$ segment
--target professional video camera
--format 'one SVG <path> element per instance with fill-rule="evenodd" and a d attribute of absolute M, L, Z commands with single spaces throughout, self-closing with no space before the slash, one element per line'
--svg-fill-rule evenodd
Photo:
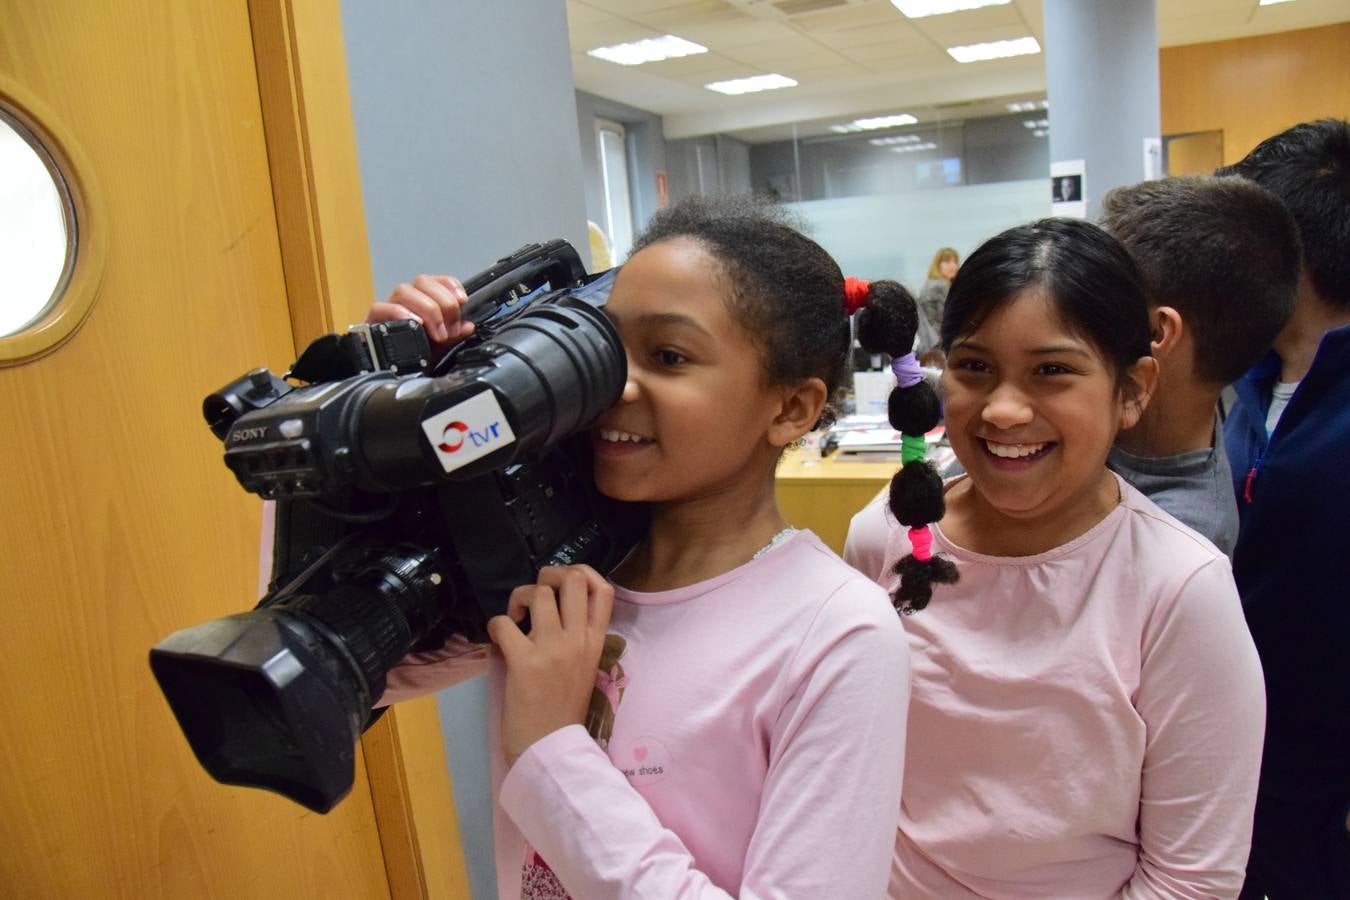
<path fill-rule="evenodd" d="M 258 368 L 204 399 L 203 414 L 225 446 L 225 462 L 246 490 L 276 501 L 272 583 L 255 610 L 175 632 L 150 651 L 151 668 L 198 760 L 220 782 L 269 788 L 319 813 L 331 809 L 353 785 L 355 740 L 370 723 L 389 668 L 410 651 L 439 647 L 452 633 L 484 641 L 486 619 L 504 611 L 511 589 L 533 581 L 541 566 L 588 563 L 603 570 L 615 565 L 646 529 L 643 508 L 607 500 L 593 488 L 588 427 L 622 394 L 627 364 L 619 337 L 603 312 L 613 275 L 588 279 L 574 249 L 563 240 L 528 246 L 464 283 L 470 298 L 462 313 L 477 329 L 432 368 L 426 334 L 414 320 L 360 326 L 313 341 L 282 379 Z"/>

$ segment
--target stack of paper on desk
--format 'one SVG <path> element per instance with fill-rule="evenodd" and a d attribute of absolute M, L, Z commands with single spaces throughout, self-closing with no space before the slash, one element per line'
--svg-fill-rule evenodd
<path fill-rule="evenodd" d="M 835 458 L 842 460 L 848 459 L 859 460 L 900 460 L 902 435 L 886 423 L 884 417 L 859 416 L 841 420 L 832 430 L 832 438 L 836 448 Z M 925 435 L 927 443 L 931 446 L 941 441 L 945 433 L 945 427 L 940 425 Z M 881 422 L 869 421 L 879 417 Z"/>

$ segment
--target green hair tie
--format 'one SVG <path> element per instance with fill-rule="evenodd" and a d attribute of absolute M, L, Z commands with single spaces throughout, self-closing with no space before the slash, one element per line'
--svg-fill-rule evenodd
<path fill-rule="evenodd" d="M 901 455 L 902 464 L 922 460 L 926 457 L 927 444 L 924 435 L 916 435 L 902 434 Z"/>

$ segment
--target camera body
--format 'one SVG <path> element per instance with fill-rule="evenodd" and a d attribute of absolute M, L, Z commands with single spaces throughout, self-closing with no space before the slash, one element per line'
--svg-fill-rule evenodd
<path fill-rule="evenodd" d="M 151 650 L 151 666 L 195 754 L 217 781 L 273 789 L 316 811 L 326 812 L 351 789 L 356 738 L 370 723 L 389 668 L 410 651 L 439 647 L 452 633 L 484 641 L 487 618 L 504 612 L 511 590 L 534 580 L 541 566 L 588 563 L 604 571 L 618 563 L 646 530 L 645 509 L 607 499 L 593 487 L 589 425 L 620 397 L 626 377 L 624 349 L 603 311 L 613 273 L 589 280 L 574 250 L 562 240 L 524 248 L 464 283 L 470 298 L 462 313 L 477 328 L 434 366 L 421 324 L 410 320 L 359 327 L 312 342 L 284 378 L 256 369 L 204 399 L 202 414 L 225 446 L 225 461 L 244 489 L 276 502 L 270 590 L 253 611 L 177 631 Z"/>

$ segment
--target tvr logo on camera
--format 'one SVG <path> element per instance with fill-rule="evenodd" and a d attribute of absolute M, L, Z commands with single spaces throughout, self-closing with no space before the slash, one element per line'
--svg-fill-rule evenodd
<path fill-rule="evenodd" d="M 426 438 L 434 449 L 445 472 L 449 473 L 514 442 L 516 438 L 492 390 L 484 391 L 423 421 L 422 425 Z"/>
<path fill-rule="evenodd" d="M 495 421 L 488 425 L 484 431 L 475 431 L 466 424 L 459 421 L 453 421 L 446 425 L 442 433 L 442 439 L 437 448 L 446 453 L 455 453 L 465 446 L 466 438 L 472 447 L 482 447 L 499 438 L 501 422 Z"/>
<path fill-rule="evenodd" d="M 441 442 L 437 445 L 438 449 L 446 453 L 455 453 L 463 446 L 464 436 L 470 429 L 464 422 L 452 421 L 443 429 Z"/>

